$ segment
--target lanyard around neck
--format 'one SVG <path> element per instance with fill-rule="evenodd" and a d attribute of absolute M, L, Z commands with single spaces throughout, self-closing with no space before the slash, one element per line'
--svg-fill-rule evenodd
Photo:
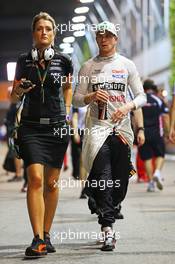
<path fill-rule="evenodd" d="M 47 75 L 50 64 L 50 60 L 49 62 L 46 69 L 43 74 L 43 77 L 41 74 L 38 64 L 35 64 L 36 66 L 38 77 L 41 83 L 41 91 L 42 101 L 44 104 L 45 100 L 44 85 L 45 80 Z"/>

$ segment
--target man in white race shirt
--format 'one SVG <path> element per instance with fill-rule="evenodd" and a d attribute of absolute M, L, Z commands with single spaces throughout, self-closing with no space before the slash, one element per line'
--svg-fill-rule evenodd
<path fill-rule="evenodd" d="M 127 190 L 130 166 L 130 149 L 132 146 L 134 138 L 130 122 L 129 112 L 138 108 L 146 103 L 146 99 L 140 79 L 134 63 L 130 60 L 118 54 L 116 50 L 116 46 L 118 38 L 115 25 L 107 21 L 101 23 L 97 26 L 96 39 L 99 49 L 99 55 L 87 61 L 80 70 L 79 75 L 79 82 L 75 90 L 73 100 L 73 104 L 77 107 L 88 105 L 89 111 L 83 143 L 83 160 L 85 168 L 89 173 L 88 182 L 96 203 L 99 209 L 98 222 L 101 226 L 101 231 L 104 232 L 104 242 L 101 251 L 112 251 L 115 247 L 115 235 L 113 231 L 113 225 L 115 221 L 114 212 L 114 205 L 119 204 L 125 197 Z M 129 85 L 135 98 L 131 101 L 127 102 L 127 91 Z"/>

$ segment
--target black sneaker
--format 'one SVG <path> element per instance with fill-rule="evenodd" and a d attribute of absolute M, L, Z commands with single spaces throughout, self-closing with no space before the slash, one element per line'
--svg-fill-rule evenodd
<path fill-rule="evenodd" d="M 47 254 L 48 253 L 52 253 L 56 252 L 56 250 L 52 244 L 51 243 L 50 238 L 50 234 L 48 232 L 44 232 L 44 241 L 46 245 Z"/>
<path fill-rule="evenodd" d="M 33 240 L 31 246 L 28 247 L 25 252 L 25 256 L 30 258 L 31 257 L 39 257 L 43 256 L 47 254 L 46 246 L 45 242 L 41 239 L 40 239 L 39 235 L 36 235 Z"/>
<path fill-rule="evenodd" d="M 115 248 L 116 241 L 115 237 L 115 233 L 111 232 L 112 231 L 108 232 L 110 231 L 105 231 L 104 234 L 104 240 L 102 248 L 101 246 L 101 251 L 113 251 Z"/>

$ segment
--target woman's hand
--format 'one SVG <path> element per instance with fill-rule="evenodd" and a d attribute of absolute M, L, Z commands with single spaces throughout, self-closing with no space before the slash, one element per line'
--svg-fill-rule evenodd
<path fill-rule="evenodd" d="M 23 78 L 24 79 L 21 79 L 19 83 L 14 87 L 14 91 L 17 95 L 21 97 L 24 93 L 27 93 L 37 85 L 33 85 L 32 83 L 30 84 L 32 85 L 25 89 L 26 88 L 23 88 L 24 81 L 25 82 L 26 81 L 30 82 L 30 81 Z"/>
<path fill-rule="evenodd" d="M 18 101 L 22 99 L 20 98 L 24 95 L 23 94 L 27 93 L 37 85 L 33 85 L 31 82 L 31 86 L 26 89 L 24 89 L 22 85 L 23 85 L 24 81 L 28 81 L 25 79 L 21 79 L 20 81 L 16 80 L 14 80 L 12 93 L 11 94 L 11 101 L 14 103 L 18 102 Z M 28 82 L 30 82 L 29 79 Z"/>

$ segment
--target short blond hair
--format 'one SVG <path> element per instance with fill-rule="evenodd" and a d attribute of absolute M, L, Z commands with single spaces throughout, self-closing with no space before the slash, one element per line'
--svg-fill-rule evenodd
<path fill-rule="evenodd" d="M 47 20 L 51 22 L 52 24 L 53 30 L 56 35 L 56 27 L 57 29 L 56 24 L 54 18 L 47 13 L 45 12 L 40 12 L 40 13 L 34 16 L 32 23 L 32 32 L 33 32 L 35 31 L 36 23 L 41 19 Z"/>

